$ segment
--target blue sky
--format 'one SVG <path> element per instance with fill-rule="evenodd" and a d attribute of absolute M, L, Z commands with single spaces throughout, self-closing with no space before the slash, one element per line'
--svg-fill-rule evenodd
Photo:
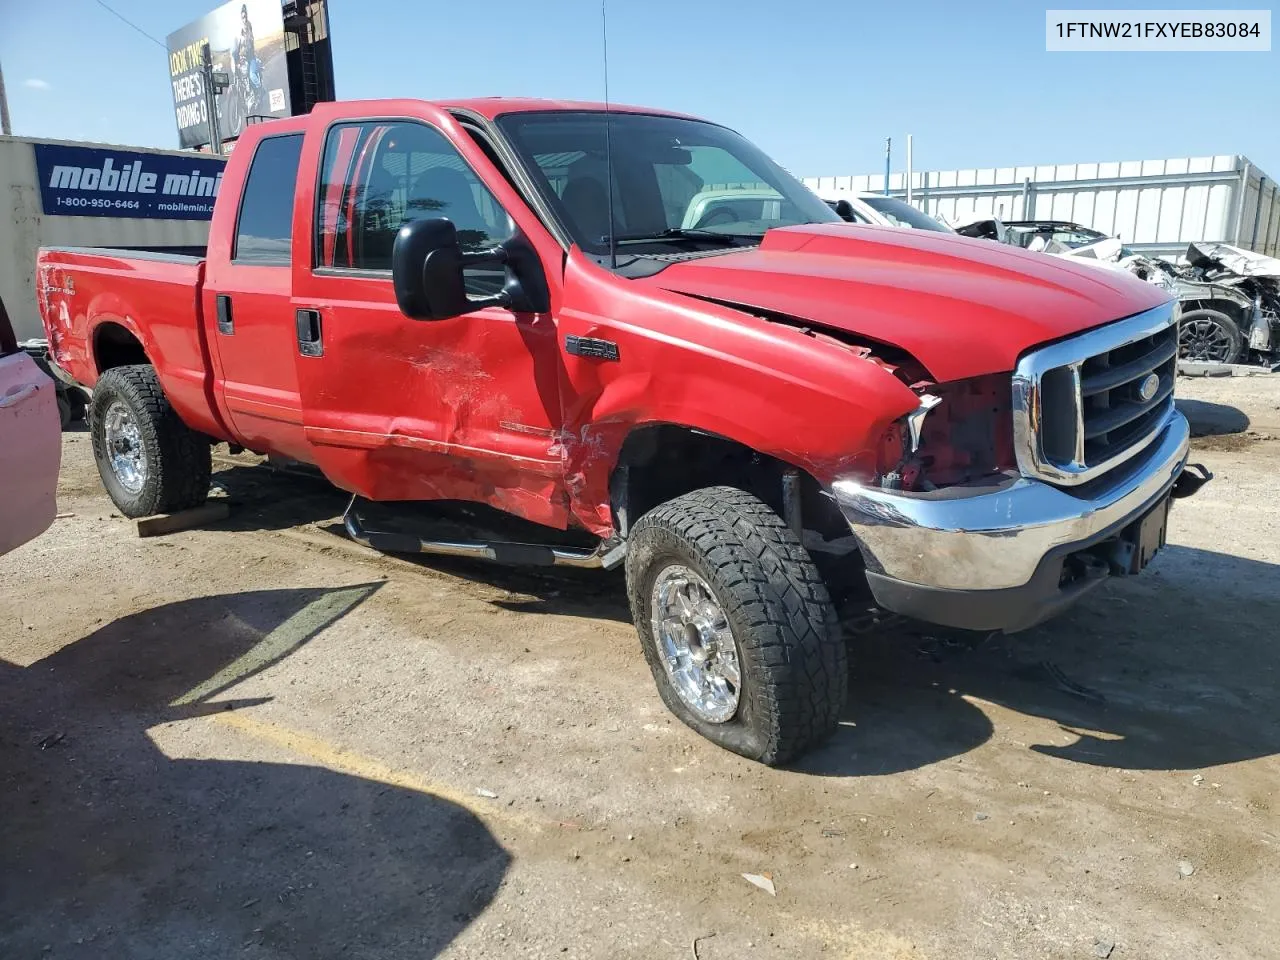
<path fill-rule="evenodd" d="M 1044 49 L 1044 3 L 935 1 L 861 4 L 847 0 L 613 0 L 609 7 L 610 91 L 613 100 L 679 109 L 725 123 L 753 139 L 798 176 L 882 171 L 885 136 L 895 138 L 894 170 L 901 168 L 906 133 L 914 133 L 917 170 L 1240 153 L 1280 176 L 1280 53 L 1049 54 Z M 419 0 L 330 0 L 337 86 L 339 97 L 522 95 L 599 99 L 603 93 L 598 0 L 423 2 Z M 165 53 L 91 0 L 0 0 L 0 51 L 16 134 L 177 147 Z M 216 5 L 210 0 L 106 0 L 117 10 L 159 39 Z M 1162 8 L 1213 6 L 1164 1 Z"/>

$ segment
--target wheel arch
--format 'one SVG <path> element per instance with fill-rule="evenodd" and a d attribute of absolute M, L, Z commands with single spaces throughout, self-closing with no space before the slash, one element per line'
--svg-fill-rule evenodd
<path fill-rule="evenodd" d="M 1225 314 L 1237 323 L 1241 330 L 1247 332 L 1252 316 L 1253 306 L 1252 302 L 1216 295 L 1209 295 L 1202 297 L 1181 299 L 1179 306 L 1180 316 L 1202 310 L 1210 310 Z"/>
<path fill-rule="evenodd" d="M 113 318 L 100 320 L 95 326 L 92 333 L 92 353 L 95 371 L 99 377 L 108 370 L 117 367 L 153 363 L 141 337 L 133 327 L 125 322 Z"/>
<path fill-rule="evenodd" d="M 827 535 L 838 535 L 849 532 L 832 500 L 825 493 L 820 481 L 802 466 L 761 451 L 737 439 L 676 422 L 659 421 L 636 424 L 625 434 L 610 473 L 609 493 L 615 528 L 623 537 L 641 516 L 663 503 L 704 487 L 730 486 L 752 493 L 782 516 L 786 511 L 783 476 L 791 473 L 798 482 L 799 503 L 805 527 Z"/>

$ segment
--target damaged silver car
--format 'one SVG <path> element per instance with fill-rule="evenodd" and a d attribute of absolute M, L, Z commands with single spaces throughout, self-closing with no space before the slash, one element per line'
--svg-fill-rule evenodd
<path fill-rule="evenodd" d="M 1181 308 L 1179 340 L 1179 354 L 1183 359 L 1223 363 L 1248 363 L 1275 366 L 1280 360 L 1280 260 L 1224 243 L 1196 242 L 1189 245 L 1185 264 L 1163 266 L 1174 280 Z"/>
<path fill-rule="evenodd" d="M 1185 263 L 1177 265 L 1135 253 L 1116 238 L 1068 221 L 1028 221 L 1006 222 L 988 217 L 976 217 L 951 224 L 962 235 L 987 239 L 1131 273 L 1164 289 L 1180 303 L 1179 358 L 1186 360 L 1231 364 L 1280 365 L 1280 259 L 1218 242 L 1194 242 L 1189 245 Z"/>

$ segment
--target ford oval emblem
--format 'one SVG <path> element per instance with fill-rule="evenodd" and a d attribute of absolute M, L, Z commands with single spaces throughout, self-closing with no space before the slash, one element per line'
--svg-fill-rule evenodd
<path fill-rule="evenodd" d="M 1143 379 L 1138 388 L 1138 395 L 1141 401 L 1146 402 L 1152 399 L 1156 394 L 1160 385 L 1160 377 L 1157 373 L 1152 373 Z"/>

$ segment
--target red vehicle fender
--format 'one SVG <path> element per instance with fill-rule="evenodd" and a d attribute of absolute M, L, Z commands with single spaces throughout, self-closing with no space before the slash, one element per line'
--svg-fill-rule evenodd
<path fill-rule="evenodd" d="M 857 347 L 755 316 L 652 287 L 630 286 L 627 297 L 618 297 L 616 281 L 574 247 L 570 253 L 564 279 L 564 307 L 559 316 L 560 333 L 609 340 L 617 345 L 619 363 L 565 355 L 564 429 L 555 450 L 564 458 L 566 483 L 576 517 L 596 534 L 610 531 L 609 482 L 627 435 L 637 427 L 669 423 L 725 438 L 804 470 L 825 486 L 839 475 L 872 476 L 879 442 L 889 424 L 917 407 L 919 398 L 883 364 Z"/>

